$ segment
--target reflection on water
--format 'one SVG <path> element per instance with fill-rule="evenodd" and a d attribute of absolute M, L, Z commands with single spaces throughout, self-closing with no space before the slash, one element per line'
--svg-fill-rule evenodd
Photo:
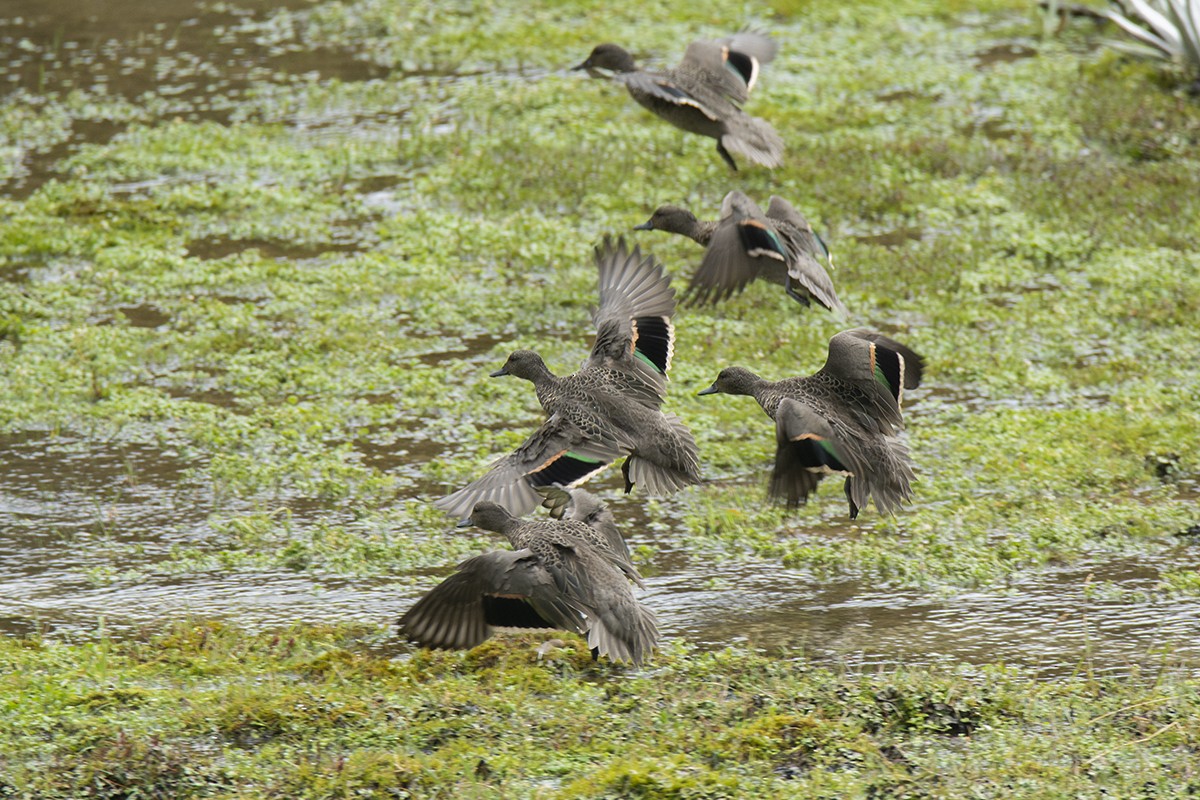
<path fill-rule="evenodd" d="M 304 46 L 294 39 L 261 45 L 241 29 L 246 21 L 275 9 L 304 3 L 242 0 L 234 4 L 215 4 L 189 0 L 6 0 L 0 8 L 0 100 L 7 95 L 26 106 L 39 106 L 43 96 L 83 91 L 96 100 L 61 131 L 40 133 L 44 140 L 20 142 L 22 157 L 7 181 L 0 177 L 0 193 L 25 198 L 62 172 L 60 162 L 85 143 L 107 143 L 133 123 L 175 119 L 229 123 L 244 104 L 248 88 L 257 83 L 289 84 L 311 80 L 363 81 L 385 76 L 388 70 L 348 52 Z"/>
<path fill-rule="evenodd" d="M 1150 590 L 1157 582 L 1158 570 L 1144 561 L 1119 559 L 1033 576 L 1002 592 L 975 592 L 939 599 L 914 591 L 874 589 L 856 581 L 816 582 L 772 564 L 744 565 L 728 577 L 728 589 L 706 590 L 687 574 L 653 581 L 648 600 L 680 636 L 713 645 L 740 639 L 755 646 L 799 648 L 810 658 L 860 666 L 902 663 L 1006 663 L 1034 669 L 1046 676 L 1064 676 L 1081 668 L 1120 673 L 1132 665 L 1156 664 L 1165 652 L 1169 661 L 1200 670 L 1200 599 L 1133 602 L 1088 598 L 1090 580 L 1107 580 L 1125 590 Z M 1178 570 L 1182 560 L 1173 557 L 1163 563 Z M 1192 553 L 1189 562 L 1200 567 L 1200 555 Z"/>

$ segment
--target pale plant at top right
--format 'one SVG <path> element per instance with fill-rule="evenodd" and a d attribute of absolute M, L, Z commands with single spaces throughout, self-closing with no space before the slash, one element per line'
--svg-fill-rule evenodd
<path fill-rule="evenodd" d="M 1194 78 L 1200 80 L 1200 0 L 1113 0 L 1121 9 L 1109 11 L 1106 16 L 1138 41 L 1134 42 L 1120 41 L 1109 42 L 1115 47 L 1131 53 L 1170 60 L 1180 65 Z"/>

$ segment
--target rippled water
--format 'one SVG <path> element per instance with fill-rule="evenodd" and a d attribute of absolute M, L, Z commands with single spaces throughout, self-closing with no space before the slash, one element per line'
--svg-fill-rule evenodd
<path fill-rule="evenodd" d="M 303 4 L 265 0 L 239 0 L 237 4 L 203 3 L 192 0 L 5 0 L 0 6 L 0 94 L 24 92 L 32 99 L 43 93 L 88 89 L 107 99 L 127 101 L 139 107 L 143 122 L 161 119 L 231 121 L 252 82 L 284 83 L 307 80 L 308 76 L 357 82 L 383 76 L 387 71 L 346 51 L 290 45 L 261 46 L 239 31 L 239 24 L 249 16 L 267 9 Z M 0 192 L 23 199 L 59 173 L 61 161 L 85 143 L 106 143 L 126 128 L 126 123 L 108 118 L 99 106 L 91 117 L 75 119 L 66 133 L 30 145 L 13 177 L 0 183 Z"/>
<path fill-rule="evenodd" d="M 1093 561 L 1027 575 L 1000 592 L 970 592 L 942 598 L 911 590 L 880 589 L 853 579 L 828 580 L 772 562 L 742 562 L 714 567 L 656 543 L 652 532 L 631 537 L 658 550 L 643 600 L 657 612 L 664 635 L 718 648 L 735 641 L 762 648 L 800 650 L 812 659 L 862 667 L 887 663 L 1011 663 L 1054 677 L 1081 671 L 1116 672 L 1166 661 L 1200 671 L 1200 600 L 1121 601 L 1092 597 L 1088 586 L 1094 582 L 1151 597 L 1161 569 L 1200 568 L 1200 547 L 1184 545 L 1159 555 Z M 439 576 L 362 578 L 318 577 L 288 571 L 209 573 L 122 580 L 109 574 L 93 581 L 91 571 L 109 565 L 114 547 L 127 569 L 162 558 L 175 546 L 201 547 L 213 533 L 207 518 L 216 506 L 188 470 L 201 465 L 174 451 L 117 442 L 101 443 L 33 433 L 0 441 L 4 454 L 0 477 L 0 632 L 23 633 L 38 629 L 76 634 L 117 633 L 187 616 L 219 617 L 253 628 L 304 622 L 358 622 L 387 625 Z M 637 501 L 619 499 L 612 504 L 629 531 L 639 530 Z"/>

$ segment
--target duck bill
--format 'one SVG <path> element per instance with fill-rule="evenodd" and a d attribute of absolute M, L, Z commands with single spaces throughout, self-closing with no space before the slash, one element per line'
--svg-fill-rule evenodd
<path fill-rule="evenodd" d="M 489 376 L 492 377 L 497 377 L 506 376 L 510 374 L 506 368 L 503 367 L 499 369 L 490 373 Z"/>
<path fill-rule="evenodd" d="M 470 515 L 460 520 L 456 523 L 455 527 L 459 529 L 470 527 L 473 525 Z"/>
<path fill-rule="evenodd" d="M 654 230 L 654 227 L 651 221 L 648 221 L 641 224 L 634 226 L 631 230 Z"/>
<path fill-rule="evenodd" d="M 719 393 L 719 389 L 714 385 L 711 386 L 699 392 L 698 392 L 697 396 L 702 396 L 714 394 Z"/>
<path fill-rule="evenodd" d="M 571 68 L 571 71 L 586 70 L 587 74 L 592 78 L 607 79 L 611 79 L 615 73 L 603 68 L 599 68 L 592 66 L 586 61 L 576 66 Z"/>

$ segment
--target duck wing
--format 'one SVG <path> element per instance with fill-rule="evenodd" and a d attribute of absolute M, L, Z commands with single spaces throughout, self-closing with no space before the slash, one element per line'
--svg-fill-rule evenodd
<path fill-rule="evenodd" d="M 665 397 L 667 375 L 673 355 L 675 333 L 672 319 L 675 312 L 675 292 L 661 264 L 651 256 L 643 257 L 637 245 L 630 251 L 622 237 L 616 240 L 606 237 L 594 252 L 599 274 L 599 305 L 592 314 L 597 332 L 591 354 L 579 372 L 603 375 L 609 385 L 657 409 Z"/>
<path fill-rule="evenodd" d="M 435 507 L 460 518 L 468 516 L 478 501 L 489 500 L 504 506 L 513 516 L 522 516 L 537 506 L 541 498 L 535 487 L 558 484 L 568 487 L 587 480 L 628 451 L 628 447 L 609 437 L 590 437 L 562 414 L 555 413 L 512 453 L 495 461 L 484 475 L 456 492 L 434 501 Z"/>
<path fill-rule="evenodd" d="M 673 106 L 692 109 L 712 122 L 719 122 L 721 118 L 721 109 L 715 108 L 713 102 L 718 96 L 705 97 L 705 92 L 697 91 L 698 87 L 687 88 L 684 84 L 690 83 L 684 75 L 669 73 L 639 72 L 619 73 L 612 78 L 624 84 L 631 95 L 640 103 L 653 109 Z"/>
<path fill-rule="evenodd" d="M 653 614 L 635 599 L 627 579 L 628 573 L 615 564 L 609 555 L 583 541 L 575 541 L 565 536 L 556 538 L 547 545 L 555 551 L 544 558 L 547 568 L 554 577 L 561 593 L 568 601 L 585 609 L 587 617 L 587 635 L 589 646 L 610 659 L 641 663 L 657 641 L 658 633 Z"/>
<path fill-rule="evenodd" d="M 911 496 L 912 468 L 907 449 L 897 438 L 885 434 L 865 432 L 845 424 L 835 416 L 826 416 L 807 404 L 787 397 L 781 403 L 776 415 L 777 450 L 770 486 L 770 496 L 784 500 L 791 507 L 803 504 L 822 477 L 831 473 L 847 476 L 845 492 L 850 505 L 851 519 L 873 498 L 880 513 L 891 513 Z"/>
<path fill-rule="evenodd" d="M 728 193 L 722 203 L 721 215 L 704 256 L 689 285 L 687 297 L 690 302 L 705 304 L 723 300 L 743 290 L 748 283 L 761 276 L 764 270 L 785 267 L 790 256 L 787 246 L 756 204 L 743 193 L 735 190 Z"/>
<path fill-rule="evenodd" d="M 765 35 L 753 32 L 743 32 L 713 41 L 702 40 L 691 43 L 676 71 L 694 76 L 738 104 L 744 103 L 757 81 L 762 64 L 770 62 L 778 51 L 778 44 Z"/>
<path fill-rule="evenodd" d="M 832 257 L 824 241 L 816 234 L 808 220 L 786 201 L 777 196 L 771 196 L 766 213 L 767 219 L 773 222 L 776 231 L 783 241 L 789 253 L 788 272 L 790 280 L 801 287 L 827 309 L 846 312 L 845 306 L 837 296 L 831 279 L 820 259 L 832 267 Z"/>
<path fill-rule="evenodd" d="M 821 369 L 805 382 L 811 389 L 822 393 L 824 401 L 843 412 L 842 416 L 853 421 L 865 431 L 887 434 L 904 428 L 900 406 L 904 388 L 911 388 L 919 383 L 923 360 L 916 353 L 883 335 L 861 328 L 841 332 L 831 338 L 826 362 Z M 906 351 L 915 365 L 910 373 Z"/>
<path fill-rule="evenodd" d="M 420 599 L 399 619 L 398 628 L 408 640 L 430 648 L 465 649 L 477 646 L 492 635 L 494 627 L 553 628 L 586 633 L 585 611 L 579 603 L 561 591 L 554 575 L 530 549 L 513 551 L 494 551 L 463 561 L 454 573 Z"/>

